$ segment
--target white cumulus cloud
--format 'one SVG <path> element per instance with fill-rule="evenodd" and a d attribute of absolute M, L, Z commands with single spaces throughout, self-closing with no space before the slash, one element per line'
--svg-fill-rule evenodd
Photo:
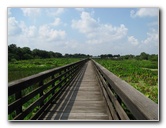
<path fill-rule="evenodd" d="M 159 14 L 159 9 L 157 8 L 141 8 L 136 11 L 132 10 L 130 11 L 130 15 L 132 18 L 139 17 L 152 17 L 160 15 Z"/>
<path fill-rule="evenodd" d="M 36 37 L 37 35 L 37 28 L 35 26 L 31 26 L 27 28 L 27 32 L 26 32 L 28 37 Z"/>
<path fill-rule="evenodd" d="M 61 23 L 61 19 L 59 18 L 55 18 L 53 23 L 51 23 L 51 25 L 56 26 L 60 25 Z"/>
<path fill-rule="evenodd" d="M 13 43 L 18 44 L 18 46 L 28 46 L 32 48 L 36 48 L 36 47 L 40 46 L 40 48 L 48 46 L 47 48 L 48 50 L 49 48 L 48 42 L 50 44 L 54 44 L 54 43 L 58 44 L 60 42 L 64 41 L 64 40 L 66 36 L 66 32 L 63 30 L 57 30 L 50 26 L 52 25 L 48 24 L 45 24 L 38 27 L 38 26 L 33 25 L 29 25 L 29 26 L 23 21 L 17 21 L 15 17 L 9 17 L 8 20 L 8 44 L 12 44 Z M 55 21 L 57 20 L 58 22 L 57 18 Z"/>
<path fill-rule="evenodd" d="M 41 27 L 40 25 L 39 32 L 39 37 L 44 40 L 49 41 L 55 41 L 64 39 L 66 35 L 66 32 L 62 30 L 56 30 L 49 27 L 49 25 L 42 25 Z"/>
<path fill-rule="evenodd" d="M 46 14 L 49 16 L 58 16 L 62 14 L 63 12 L 64 14 L 65 9 L 63 8 L 47 8 L 46 10 Z"/>
<path fill-rule="evenodd" d="M 39 8 L 21 8 L 22 12 L 23 12 L 24 16 L 35 17 L 39 15 L 40 15 L 41 11 L 41 9 Z"/>
<path fill-rule="evenodd" d="M 122 38 L 125 36 L 126 36 L 128 29 L 124 26 L 126 25 L 122 24 L 119 26 L 113 26 L 110 24 L 102 24 L 97 20 L 92 17 L 90 13 L 86 12 L 83 11 L 80 16 L 80 19 L 78 20 L 72 20 L 72 28 L 76 29 L 81 33 L 85 34 L 88 40 L 87 39 L 87 43 L 97 44 L 102 43 L 109 42 L 121 39 Z"/>
<path fill-rule="evenodd" d="M 14 18 L 16 17 L 9 17 L 8 20 L 8 35 L 11 36 L 17 35 L 21 33 L 22 31 L 21 27 L 19 26 L 19 22 Z"/>
<path fill-rule="evenodd" d="M 89 33 L 93 32 L 96 28 L 97 30 L 98 25 L 97 21 L 91 17 L 89 13 L 87 12 L 82 12 L 80 18 L 82 19 L 78 20 L 72 20 L 72 27 L 79 30 L 79 32 L 86 34 Z"/>
<path fill-rule="evenodd" d="M 144 44 L 154 45 L 158 45 L 159 39 L 159 34 L 157 30 L 153 29 L 149 32 L 147 32 L 147 38 L 141 42 L 145 43 Z"/>
<path fill-rule="evenodd" d="M 139 44 L 138 40 L 133 36 L 129 36 L 128 39 L 129 43 L 131 43 L 131 44 L 136 46 L 137 45 Z"/>

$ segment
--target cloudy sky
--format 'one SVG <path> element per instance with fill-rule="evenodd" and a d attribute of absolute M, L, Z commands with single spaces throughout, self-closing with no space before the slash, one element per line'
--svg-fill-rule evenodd
<path fill-rule="evenodd" d="M 157 54 L 159 45 L 159 20 L 159 8 L 8 8 L 8 44 L 15 44 L 20 47 L 30 47 L 32 51 L 34 48 L 50 51 L 59 52 L 63 54 L 68 53 L 72 54 L 75 53 L 81 53 L 88 54 L 96 56 L 102 54 L 122 54 L 120 55 L 131 54 L 137 55 L 143 52 L 151 54 Z"/>

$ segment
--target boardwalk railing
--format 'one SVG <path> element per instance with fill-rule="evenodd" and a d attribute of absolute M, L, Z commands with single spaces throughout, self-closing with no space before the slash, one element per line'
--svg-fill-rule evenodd
<path fill-rule="evenodd" d="M 78 62 L 57 68 L 45 71 L 38 74 L 34 75 L 18 80 L 9 83 L 8 88 L 8 118 L 12 120 L 34 119 L 35 119 L 44 111 L 54 98 L 60 96 L 63 91 L 76 75 L 87 61 L 89 59 L 85 59 Z"/>
<path fill-rule="evenodd" d="M 116 76 L 105 68 L 99 64 L 97 62 L 93 61 L 95 66 L 98 78 L 102 91 L 107 103 L 111 118 L 117 120 L 127 120 L 131 119 L 144 120 L 158 120 L 158 104 L 157 104 L 145 96 L 137 90 L 127 83 Z"/>

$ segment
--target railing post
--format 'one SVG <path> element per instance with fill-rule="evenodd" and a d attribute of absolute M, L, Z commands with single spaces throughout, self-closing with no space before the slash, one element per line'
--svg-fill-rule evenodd
<path fill-rule="evenodd" d="M 55 78 L 54 73 L 51 77 L 52 80 Z M 52 87 L 52 89 L 55 85 L 55 82 L 53 82 Z M 53 96 L 55 92 L 55 89 L 52 94 Z"/>
<path fill-rule="evenodd" d="M 22 97 L 21 92 L 22 91 L 20 91 L 16 93 L 15 96 L 16 100 L 21 98 Z M 21 113 L 22 111 L 22 105 L 16 108 L 16 113 L 17 115 Z"/>
<path fill-rule="evenodd" d="M 67 82 L 66 76 L 67 78 L 67 74 L 68 68 L 66 68 L 65 71 L 65 76 L 64 74 L 65 80 L 66 78 L 65 83 Z"/>
<path fill-rule="evenodd" d="M 69 74 L 72 72 L 72 70 L 71 72 L 72 67 L 69 67 L 68 70 L 70 70 Z M 70 80 L 71 76 L 71 74 L 69 77 Z"/>
<path fill-rule="evenodd" d="M 60 77 L 59 82 L 61 82 L 62 81 L 62 77 Z M 59 73 L 59 77 L 62 73 L 62 72 L 61 70 Z M 60 89 L 62 86 L 62 84 L 60 84 Z"/>
<path fill-rule="evenodd" d="M 42 86 L 44 83 L 42 79 L 39 83 L 39 86 Z M 41 96 L 39 97 L 42 97 L 44 93 L 44 90 L 42 90 L 39 95 Z M 41 101 L 40 105 L 40 109 L 44 104 L 44 101 Z"/>

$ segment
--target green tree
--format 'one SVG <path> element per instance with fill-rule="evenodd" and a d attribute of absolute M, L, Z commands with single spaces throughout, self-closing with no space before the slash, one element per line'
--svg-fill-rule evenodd
<path fill-rule="evenodd" d="M 153 54 L 148 56 L 148 60 L 153 61 L 158 61 L 158 55 Z"/>
<path fill-rule="evenodd" d="M 148 56 L 150 55 L 144 52 L 143 51 L 140 55 L 140 59 L 144 60 L 148 60 Z"/>

